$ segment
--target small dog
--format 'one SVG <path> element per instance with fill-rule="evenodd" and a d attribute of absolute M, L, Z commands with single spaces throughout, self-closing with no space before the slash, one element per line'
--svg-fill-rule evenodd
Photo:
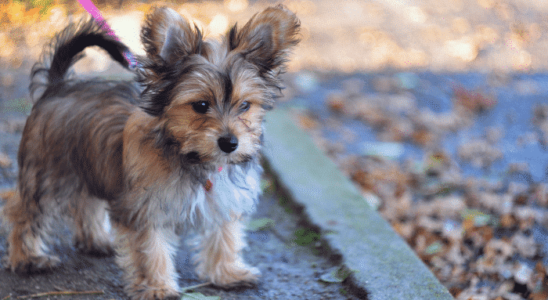
<path fill-rule="evenodd" d="M 200 30 L 170 8 L 157 8 L 147 15 L 141 34 L 147 56 L 139 58 L 140 66 L 136 72 L 139 83 L 98 80 L 77 80 L 67 75 L 71 66 L 81 57 L 81 51 L 89 46 L 98 46 L 106 50 L 112 58 L 127 67 L 123 54 L 128 48 L 113 37 L 98 23 L 90 21 L 70 25 L 56 37 L 32 71 L 31 95 L 36 101 L 25 125 L 18 155 L 19 173 L 16 195 L 5 204 L 4 215 L 11 228 L 6 266 L 16 272 L 34 272 L 52 268 L 59 264 L 59 258 L 48 253 L 47 244 L 48 225 L 55 215 L 70 214 L 74 222 L 74 242 L 77 249 L 86 253 L 106 255 L 113 253 L 114 248 L 107 229 L 109 219 L 116 234 L 117 262 L 124 272 L 127 294 L 133 299 L 165 299 L 178 297 L 177 273 L 173 261 L 177 243 L 176 229 L 195 229 L 199 237 L 195 259 L 197 275 L 219 286 L 256 282 L 259 271 L 243 263 L 239 252 L 245 245 L 242 220 L 253 211 L 260 191 L 259 181 L 262 170 L 259 163 L 263 116 L 272 106 L 281 89 L 280 75 L 284 68 L 289 50 L 298 43 L 299 21 L 294 14 L 280 5 L 256 14 L 241 30 L 235 25 L 221 41 L 204 40 Z"/>

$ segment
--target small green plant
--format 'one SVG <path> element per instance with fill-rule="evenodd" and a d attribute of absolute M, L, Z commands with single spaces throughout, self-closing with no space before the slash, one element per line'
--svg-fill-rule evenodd
<path fill-rule="evenodd" d="M 320 240 L 321 235 L 318 233 L 310 229 L 304 228 L 300 228 L 295 231 L 295 237 L 294 242 L 298 245 L 303 246 L 307 246 L 311 244 Z"/>
<path fill-rule="evenodd" d="M 285 212 L 289 214 L 291 214 L 293 213 L 293 209 L 292 209 L 288 199 L 285 197 L 281 196 L 278 198 L 278 202 L 281 207 L 284 208 Z"/>

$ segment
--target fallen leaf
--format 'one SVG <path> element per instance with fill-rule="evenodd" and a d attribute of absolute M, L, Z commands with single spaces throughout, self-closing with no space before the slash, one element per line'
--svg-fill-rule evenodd
<path fill-rule="evenodd" d="M 221 299 L 220 296 L 206 296 L 201 293 L 197 293 L 186 293 L 182 296 L 181 300 L 219 300 Z"/>
<path fill-rule="evenodd" d="M 461 212 L 461 216 L 463 220 L 472 220 L 475 227 L 481 227 L 486 225 L 491 224 L 495 221 L 491 215 L 482 212 L 476 209 L 466 209 Z"/>
<path fill-rule="evenodd" d="M 345 108 L 345 102 L 344 95 L 343 95 L 339 93 L 335 94 L 329 94 L 326 100 L 326 104 L 331 111 L 338 113 L 343 113 Z"/>
<path fill-rule="evenodd" d="M 299 125 L 303 128 L 307 130 L 317 128 L 319 125 L 317 121 L 310 116 L 306 115 L 299 115 Z"/>
<path fill-rule="evenodd" d="M 258 231 L 267 229 L 273 227 L 275 224 L 274 220 L 273 220 L 269 218 L 258 218 L 260 219 L 255 219 L 250 221 L 246 229 L 250 231 Z"/>
<path fill-rule="evenodd" d="M 329 272 L 324 274 L 320 276 L 320 281 L 326 282 L 327 283 L 341 283 L 352 273 L 356 271 L 352 270 L 348 270 L 345 268 L 341 266 L 334 269 Z"/>
<path fill-rule="evenodd" d="M 365 142 L 360 145 L 363 155 L 377 156 L 390 159 L 395 160 L 399 158 L 403 155 L 404 151 L 404 147 L 402 143 L 384 142 Z"/>
<path fill-rule="evenodd" d="M 443 248 L 443 244 L 439 241 L 435 241 L 426 248 L 425 251 L 426 254 L 431 255 L 441 252 Z"/>

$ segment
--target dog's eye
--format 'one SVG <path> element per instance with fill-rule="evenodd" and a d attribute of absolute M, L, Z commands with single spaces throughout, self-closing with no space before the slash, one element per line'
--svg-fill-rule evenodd
<path fill-rule="evenodd" d="M 205 114 L 208 111 L 209 107 L 209 102 L 205 101 L 198 101 L 192 103 L 192 107 L 194 111 L 201 114 Z"/>
<path fill-rule="evenodd" d="M 241 112 L 245 112 L 248 111 L 251 105 L 252 104 L 247 101 L 244 101 L 240 106 L 240 110 Z"/>

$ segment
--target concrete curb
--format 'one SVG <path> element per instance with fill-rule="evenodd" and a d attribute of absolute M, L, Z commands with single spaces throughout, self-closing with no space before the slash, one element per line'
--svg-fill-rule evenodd
<path fill-rule="evenodd" d="M 342 262 L 349 269 L 357 271 L 352 274 L 352 279 L 357 286 L 366 290 L 370 300 L 401 299 L 411 300 L 440 299 L 454 299 L 446 289 L 380 215 L 369 207 L 358 190 L 341 172 L 334 163 L 317 148 L 310 137 L 293 122 L 287 110 L 280 109 L 267 113 L 265 125 L 265 142 L 263 153 L 273 171 L 294 202 L 304 207 L 304 213 L 311 223 L 321 229 L 322 236 L 326 239 L 331 249 L 342 255 Z"/>

